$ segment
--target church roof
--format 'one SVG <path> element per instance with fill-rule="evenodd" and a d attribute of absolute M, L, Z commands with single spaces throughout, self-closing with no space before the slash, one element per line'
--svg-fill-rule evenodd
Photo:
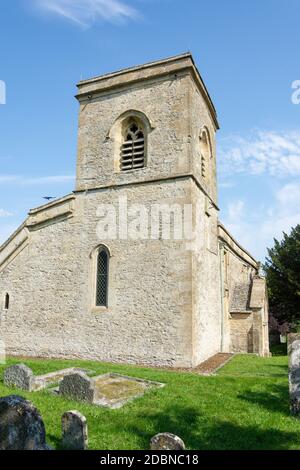
<path fill-rule="evenodd" d="M 218 225 L 218 235 L 219 239 L 225 246 L 229 248 L 239 257 L 251 265 L 257 270 L 258 268 L 258 263 L 252 255 L 243 247 L 241 245 L 231 234 L 223 224 L 219 220 Z"/>

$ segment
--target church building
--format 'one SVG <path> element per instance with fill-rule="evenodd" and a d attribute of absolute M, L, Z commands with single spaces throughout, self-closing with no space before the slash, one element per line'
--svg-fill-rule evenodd
<path fill-rule="evenodd" d="M 102 361 L 142 364 L 151 366 L 194 367 L 218 352 L 269 354 L 268 335 L 268 305 L 265 279 L 259 274 L 259 263 L 237 242 L 220 222 L 217 195 L 216 156 L 216 133 L 219 127 L 214 105 L 190 53 L 177 56 L 78 82 L 79 120 L 76 187 L 71 194 L 30 211 L 26 220 L 0 248 L 0 335 L 6 346 L 6 353 L 12 356 L 92 359 Z"/>

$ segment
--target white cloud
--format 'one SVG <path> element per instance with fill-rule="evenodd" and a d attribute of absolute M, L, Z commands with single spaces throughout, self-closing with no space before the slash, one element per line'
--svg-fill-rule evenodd
<path fill-rule="evenodd" d="M 38 177 L 28 178 L 21 178 L 22 184 L 27 185 L 34 185 L 53 184 L 57 184 L 71 182 L 75 180 L 75 176 L 67 175 L 57 175 L 55 176 Z"/>
<path fill-rule="evenodd" d="M 220 174 L 224 176 L 235 173 L 243 173 L 253 175 L 269 174 L 270 175 L 280 177 L 292 175 L 300 175 L 300 131 L 280 133 L 272 131 L 268 131 L 254 130 L 247 137 L 237 136 L 232 136 L 221 140 L 219 144 L 218 160 L 219 164 Z"/>
<path fill-rule="evenodd" d="M 13 216 L 13 213 L 10 212 L 3 209 L 0 209 L 0 218 L 3 217 L 8 217 Z"/>
<path fill-rule="evenodd" d="M 7 183 L 16 181 L 16 178 L 19 178 L 14 175 L 0 175 L 0 184 L 3 183 Z"/>
<path fill-rule="evenodd" d="M 13 183 L 17 185 L 31 185 L 58 184 L 71 182 L 75 180 L 75 176 L 71 175 L 60 175 L 40 177 L 29 177 L 18 175 L 0 175 L 0 185 L 2 184 Z"/>
<path fill-rule="evenodd" d="M 300 185 L 296 183 L 287 183 L 279 190 L 275 196 L 275 203 L 273 207 L 269 209 L 266 219 L 263 221 L 261 230 L 263 235 L 267 237 L 277 238 L 282 239 L 282 231 L 289 232 L 290 228 L 295 226 L 300 223 Z"/>
<path fill-rule="evenodd" d="M 292 208 L 299 209 L 300 207 L 300 182 L 298 183 L 289 183 L 282 187 L 277 193 L 276 197 L 282 207 L 283 206 L 289 205 L 290 209 Z"/>
<path fill-rule="evenodd" d="M 120 22 L 130 19 L 135 19 L 140 16 L 135 8 L 130 6 L 122 0 L 34 0 L 36 7 L 41 11 L 59 16 L 68 20 L 82 27 L 87 28 L 99 20 L 103 20 L 113 22 Z"/>
<path fill-rule="evenodd" d="M 289 233 L 291 228 L 300 223 L 300 185 L 293 182 L 283 185 L 274 195 L 273 203 L 269 206 L 263 205 L 252 209 L 241 200 L 232 200 L 227 206 L 224 216 L 224 224 L 236 239 L 253 255 L 260 259 L 265 257 L 267 247 L 272 247 L 274 238 L 281 240 L 283 232 Z"/>
<path fill-rule="evenodd" d="M 236 219 L 241 217 L 243 213 L 245 204 L 244 201 L 240 200 L 235 201 L 231 202 L 228 205 L 228 215 L 230 220 L 236 220 Z"/>

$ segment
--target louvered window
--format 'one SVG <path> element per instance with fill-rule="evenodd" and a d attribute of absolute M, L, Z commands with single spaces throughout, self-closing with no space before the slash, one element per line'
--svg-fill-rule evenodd
<path fill-rule="evenodd" d="M 8 310 L 9 309 L 10 299 L 8 292 L 7 294 L 6 292 L 4 306 L 5 310 Z"/>
<path fill-rule="evenodd" d="M 210 165 L 211 153 L 211 147 L 209 135 L 208 131 L 205 129 L 201 132 L 200 141 L 201 163 L 201 174 L 202 178 L 206 179 L 207 175 L 208 165 Z"/>
<path fill-rule="evenodd" d="M 98 253 L 97 262 L 97 272 L 96 295 L 96 306 L 103 306 L 107 307 L 108 293 L 108 279 L 109 257 L 107 252 L 103 249 Z"/>
<path fill-rule="evenodd" d="M 205 157 L 203 154 L 201 157 L 201 174 L 204 179 L 206 175 L 206 164 Z"/>
<path fill-rule="evenodd" d="M 128 128 L 126 134 L 126 139 L 122 145 L 121 154 L 121 171 L 126 171 L 134 169 L 143 168 L 145 165 L 145 138 L 144 133 L 140 126 L 133 121 Z"/>

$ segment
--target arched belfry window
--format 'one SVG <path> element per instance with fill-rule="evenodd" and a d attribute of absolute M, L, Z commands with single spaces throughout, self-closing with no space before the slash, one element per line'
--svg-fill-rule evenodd
<path fill-rule="evenodd" d="M 205 128 L 201 131 L 200 137 L 200 141 L 201 163 L 201 175 L 204 179 L 207 177 L 207 173 L 208 167 L 210 164 L 209 159 L 210 161 L 211 155 L 211 146 L 210 137 L 207 129 Z"/>
<path fill-rule="evenodd" d="M 101 247 L 98 252 L 97 256 L 96 283 L 96 307 L 108 307 L 108 281 L 109 259 L 109 254 L 107 250 L 103 247 Z"/>
<path fill-rule="evenodd" d="M 142 125 L 136 119 L 132 119 L 126 124 L 121 151 L 121 158 L 120 167 L 121 171 L 125 171 L 142 168 L 145 166 L 145 131 Z"/>

